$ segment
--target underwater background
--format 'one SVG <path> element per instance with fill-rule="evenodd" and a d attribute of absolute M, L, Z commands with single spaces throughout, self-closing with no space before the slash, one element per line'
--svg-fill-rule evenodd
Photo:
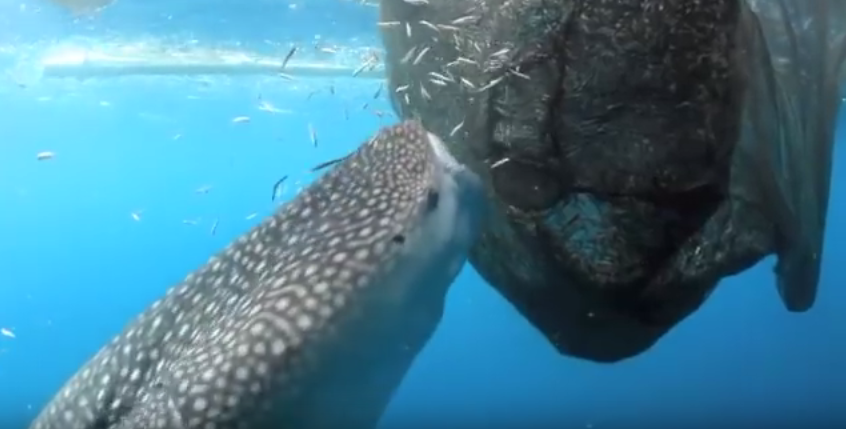
<path fill-rule="evenodd" d="M 379 66 L 353 77 L 362 60 L 381 50 L 376 26 L 378 9 L 371 4 L 338 0 L 122 0 L 96 17 L 76 19 L 44 2 L 0 0 L 0 229 L 0 428 L 24 428 L 63 383 L 130 319 L 215 252 L 270 213 L 314 178 L 309 168 L 352 151 L 381 126 L 397 121 L 381 91 L 382 77 Z M 780 427 L 846 427 L 846 285 L 841 284 L 846 248 L 846 196 L 843 167 L 846 112 L 841 112 L 819 299 L 811 312 L 788 314 L 776 294 L 770 257 L 745 273 L 725 280 L 702 308 L 643 355 L 615 364 L 595 364 L 561 356 L 467 265 L 450 293 L 446 314 L 438 332 L 415 363 L 384 416 L 381 427 L 534 427 L 583 428 L 759 426 Z M 108 66 L 124 59 L 182 58 L 195 55 L 198 67 L 180 71 L 165 63 L 139 69 Z M 263 72 L 253 59 L 282 60 L 292 45 L 300 46 L 289 77 Z M 280 199 L 272 200 L 273 184 L 287 175 Z"/>

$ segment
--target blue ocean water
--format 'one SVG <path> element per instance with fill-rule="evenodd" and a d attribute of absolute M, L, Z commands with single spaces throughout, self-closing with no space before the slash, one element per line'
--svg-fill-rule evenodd
<path fill-rule="evenodd" d="M 81 79 L 39 76 L 38 56 L 64 41 L 129 43 L 140 40 L 205 47 L 216 47 L 283 56 L 289 43 L 326 46 L 378 46 L 376 8 L 341 0 L 275 1 L 121 1 L 95 19 L 74 20 L 44 3 L 1 0 L 0 5 L 0 66 L 7 71 L 0 79 L 0 329 L 0 427 L 23 428 L 71 374 L 131 318 L 215 252 L 273 210 L 272 185 L 288 174 L 283 201 L 312 179 L 308 168 L 351 151 L 380 126 L 396 121 L 384 97 L 373 99 L 381 83 L 378 78 L 335 75 L 284 80 L 276 76 L 135 76 Z M 842 149 L 836 155 L 819 303 L 808 313 L 792 315 L 784 310 L 775 291 L 771 258 L 742 274 L 724 281 L 705 306 L 643 355 L 611 366 L 562 357 L 468 266 L 451 291 L 444 322 L 401 386 L 383 420 L 382 429 L 431 424 L 435 427 L 504 427 L 619 428 L 638 426 L 706 427 L 712 424 L 812 425 L 846 421 L 846 290 L 839 282 L 846 238 L 846 197 Z M 54 151 L 54 159 L 36 162 L 37 152 Z M 846 140 L 846 125 L 841 125 L 838 140 Z"/>

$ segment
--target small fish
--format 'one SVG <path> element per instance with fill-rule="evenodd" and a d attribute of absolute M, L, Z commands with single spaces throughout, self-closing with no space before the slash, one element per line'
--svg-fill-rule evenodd
<path fill-rule="evenodd" d="M 245 220 L 250 220 L 256 217 L 258 213 L 254 212 L 246 216 Z"/>
<path fill-rule="evenodd" d="M 200 194 L 207 194 L 212 188 L 212 186 L 210 185 L 205 185 L 200 187 L 195 190 L 195 193 Z"/>
<path fill-rule="evenodd" d="M 216 233 L 217 228 L 219 223 L 219 219 L 215 219 L 212 224 L 211 228 L 210 229 L 210 235 L 214 236 Z"/>
<path fill-rule="evenodd" d="M 42 151 L 44 152 L 41 152 L 36 155 L 36 159 L 39 161 L 43 161 L 52 159 L 56 156 L 54 152 L 46 151 Z"/>
<path fill-rule="evenodd" d="M 288 113 L 292 113 L 292 111 L 287 109 L 280 109 L 276 107 L 268 101 L 261 101 L 258 107 L 259 110 L 274 114 Z"/>
<path fill-rule="evenodd" d="M 356 77 L 369 68 L 373 66 L 371 62 L 372 61 L 365 61 L 362 65 L 355 69 L 353 73 L 353 77 Z"/>
<path fill-rule="evenodd" d="M 452 137 L 460 130 L 462 129 L 464 125 L 464 121 L 462 121 L 458 124 L 450 131 L 449 136 Z"/>
<path fill-rule="evenodd" d="M 387 28 L 399 26 L 402 23 L 399 21 L 383 21 L 377 23 L 377 26 L 384 28 Z"/>
<path fill-rule="evenodd" d="M 430 48 L 429 45 L 421 50 L 415 58 L 412 63 L 413 65 L 417 65 L 421 62 L 425 55 L 429 52 Z"/>
<path fill-rule="evenodd" d="M 0 328 L 0 334 L 2 334 L 4 336 L 11 338 L 16 338 L 16 336 L 10 329 L 4 328 Z"/>
<path fill-rule="evenodd" d="M 296 52 L 298 47 L 294 46 L 289 50 L 289 51 L 285 57 L 280 68 L 280 70 L 284 70 L 290 60 Z"/>
<path fill-rule="evenodd" d="M 380 84 L 376 92 L 374 93 L 373 98 L 374 99 L 378 99 L 382 92 L 383 88 L 383 84 Z"/>
<path fill-rule="evenodd" d="M 413 46 L 401 57 L 400 62 L 402 64 L 406 64 L 411 60 L 414 55 L 416 51 L 416 46 Z"/>
<path fill-rule="evenodd" d="M 198 221 L 197 220 L 189 219 L 185 219 L 181 221 L 183 222 L 181 223 L 188 225 L 197 225 L 198 223 Z"/>
<path fill-rule="evenodd" d="M 506 157 L 499 160 L 492 164 L 490 167 L 492 169 L 496 168 L 510 161 L 510 160 L 511 159 Z"/>
<path fill-rule="evenodd" d="M 283 185 L 286 180 L 287 180 L 288 176 L 286 175 L 281 178 L 276 182 L 275 183 L 272 189 L 272 194 L 271 201 L 274 201 L 281 197 Z"/>
<path fill-rule="evenodd" d="M 296 79 L 291 75 L 284 73 L 279 73 L 279 77 L 283 79 L 283 80 L 292 81 Z"/>
<path fill-rule="evenodd" d="M 476 19 L 477 19 L 477 17 L 473 15 L 466 15 L 455 19 L 451 21 L 452 26 L 453 25 L 459 25 L 463 24 L 468 23 Z"/>
<path fill-rule="evenodd" d="M 428 73 L 431 77 L 444 82 L 454 82 L 454 79 L 450 77 L 440 73 L 433 71 L 432 71 Z"/>
<path fill-rule="evenodd" d="M 130 215 L 133 220 L 136 221 L 140 221 L 141 219 L 140 212 L 132 212 Z"/>
<path fill-rule="evenodd" d="M 318 140 L 316 132 L 312 124 L 308 123 L 308 127 L 310 139 L 312 143 L 315 148 L 318 146 Z"/>
<path fill-rule="evenodd" d="M 250 118 L 247 116 L 238 116 L 234 118 L 233 118 L 231 122 L 234 123 L 246 123 L 250 122 Z"/>
<path fill-rule="evenodd" d="M 510 48 L 503 48 L 491 54 L 490 57 L 501 57 L 506 55 L 510 52 Z"/>
<path fill-rule="evenodd" d="M 452 25 L 440 24 L 436 24 L 436 25 L 440 30 L 449 31 L 454 31 L 456 32 L 460 30 L 460 28 L 456 26 Z"/>
<path fill-rule="evenodd" d="M 440 29 L 436 26 L 430 22 L 425 20 L 420 20 L 419 23 L 424 26 L 433 30 L 434 31 L 439 33 L 440 31 Z"/>
<path fill-rule="evenodd" d="M 519 77 L 526 80 L 531 80 L 531 77 L 528 75 L 519 71 L 520 70 L 514 69 L 509 72 L 515 76 Z"/>
<path fill-rule="evenodd" d="M 478 89 L 478 92 L 483 92 L 495 86 L 501 82 L 504 78 L 504 76 L 499 77 L 492 80 L 487 84 L 483 86 Z"/>
<path fill-rule="evenodd" d="M 350 154 L 345 156 L 327 161 L 319 164 L 310 170 L 312 172 L 317 172 L 331 166 L 341 162 L 349 158 L 353 154 Z"/>

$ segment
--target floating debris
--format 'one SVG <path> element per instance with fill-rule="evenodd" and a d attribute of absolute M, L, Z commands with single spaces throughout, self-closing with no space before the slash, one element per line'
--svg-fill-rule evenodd
<path fill-rule="evenodd" d="M 245 220 L 250 220 L 254 218 L 259 214 L 255 212 L 246 216 Z"/>
<path fill-rule="evenodd" d="M 4 328 L 0 328 L 0 334 L 2 334 L 4 336 L 11 338 L 16 338 L 16 335 L 10 329 Z"/>
<path fill-rule="evenodd" d="M 198 224 L 199 222 L 198 220 L 188 219 L 183 219 L 182 222 L 184 224 L 193 226 Z"/>
<path fill-rule="evenodd" d="M 210 229 L 210 235 L 214 236 L 216 233 L 217 228 L 219 223 L 218 219 L 215 219 L 212 224 L 211 228 Z"/>
<path fill-rule="evenodd" d="M 250 117 L 246 116 L 239 116 L 232 119 L 232 123 L 246 123 L 250 122 Z"/>
<path fill-rule="evenodd" d="M 52 159 L 55 157 L 55 153 L 50 151 L 42 151 L 44 152 L 40 152 L 36 155 L 36 159 L 39 161 L 43 161 Z"/>
<path fill-rule="evenodd" d="M 136 212 L 133 212 L 130 214 L 131 218 L 135 221 L 139 221 L 141 220 L 140 211 Z"/>

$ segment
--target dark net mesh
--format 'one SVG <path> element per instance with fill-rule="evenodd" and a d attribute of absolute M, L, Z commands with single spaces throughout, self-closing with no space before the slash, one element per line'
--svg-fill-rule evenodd
<path fill-rule="evenodd" d="M 595 360 L 612 361 L 640 353 L 700 305 L 723 277 L 743 271 L 770 253 L 779 255 L 779 287 L 788 309 L 807 309 L 814 298 L 824 225 L 839 80 L 846 50 L 846 1 L 760 0 L 751 5 L 741 0 L 683 1 L 643 0 L 383 0 L 381 22 L 393 106 L 402 118 L 419 118 L 429 130 L 441 136 L 459 160 L 469 165 L 485 179 L 493 205 L 484 234 L 470 257 L 476 269 L 564 353 Z"/>

